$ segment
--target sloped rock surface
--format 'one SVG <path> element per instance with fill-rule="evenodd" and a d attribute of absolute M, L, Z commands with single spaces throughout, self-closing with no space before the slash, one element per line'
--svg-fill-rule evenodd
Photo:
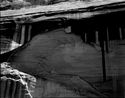
<path fill-rule="evenodd" d="M 95 90 L 88 82 L 87 82 L 79 78 L 78 76 L 62 75 L 52 74 L 54 75 L 38 78 L 36 78 L 32 76 L 19 71 L 9 66 L 10 64 L 5 62 L 1 64 L 1 98 L 38 98 L 55 97 L 81 97 L 85 98 L 94 97 L 99 98 L 98 96 L 102 94 Z M 63 81 L 65 82 L 60 82 Z"/>
<path fill-rule="evenodd" d="M 5 62 L 3 63 L 1 63 L 1 83 L 0 88 L 1 88 L 0 92 L 1 90 L 0 97 L 3 98 L 35 98 L 52 97 L 66 97 L 70 96 L 69 97 L 73 96 L 74 97 L 78 97 L 79 95 L 70 90 L 68 90 L 64 87 L 58 84 L 51 81 L 46 80 L 42 78 L 37 78 L 37 79 L 34 77 L 25 73 L 19 71 L 9 66 L 12 64 Z"/>
<path fill-rule="evenodd" d="M 65 29 L 59 29 L 57 30 L 51 31 L 47 33 L 44 34 L 40 34 L 36 36 L 23 48 L 19 50 L 19 51 L 12 55 L 9 61 L 13 63 L 14 66 L 13 67 L 18 69 L 24 72 L 28 73 L 32 75 L 45 74 L 51 73 L 70 74 L 76 74 L 80 73 L 84 75 L 85 76 L 96 76 L 102 74 L 101 67 L 101 52 L 99 51 L 95 48 L 89 45 L 83 43 L 81 39 L 77 36 L 73 34 L 66 34 L 64 30 Z"/>
<path fill-rule="evenodd" d="M 63 29 L 59 29 L 53 31 L 47 32 L 44 34 L 40 34 L 36 36 L 25 46 L 14 54 L 13 54 L 9 60 L 12 64 L 13 68 L 15 68 L 22 71 L 35 76 L 46 79 L 55 83 L 62 85 L 68 89 L 70 89 L 77 92 L 78 91 L 82 96 L 85 95 L 88 97 L 90 97 L 87 95 L 99 97 L 104 95 L 94 88 L 86 81 L 82 80 L 79 76 L 93 76 L 100 75 L 101 71 L 101 65 L 100 67 L 101 61 L 100 51 L 90 45 L 84 44 L 81 39 L 77 36 L 73 34 L 65 34 L 67 33 Z M 74 77 L 74 75 L 78 76 L 79 77 Z"/>

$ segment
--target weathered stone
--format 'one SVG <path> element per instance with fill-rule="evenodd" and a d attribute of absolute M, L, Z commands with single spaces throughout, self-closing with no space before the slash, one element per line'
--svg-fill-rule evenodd
<path fill-rule="evenodd" d="M 32 98 L 32 96 L 31 96 L 29 88 L 32 88 L 33 85 L 30 84 L 33 83 L 31 84 L 35 83 L 35 78 L 32 76 L 24 73 L 12 68 L 9 66 L 10 64 L 5 62 L 3 63 L 1 63 L 1 78 L 0 82 L 1 80 L 1 84 L 0 87 L 1 85 L 0 89 L 1 88 L 0 92 L 1 90 L 1 95 L 0 93 L 1 98 Z"/>
<path fill-rule="evenodd" d="M 19 71 L 9 66 L 10 64 L 5 62 L 1 64 L 1 98 L 36 98 L 54 97 L 78 97 L 82 96 L 84 98 L 88 98 L 90 94 L 90 96 L 94 96 L 99 97 L 95 95 L 99 93 L 93 88 L 85 81 L 75 76 L 63 75 L 53 75 L 51 78 L 51 76 L 46 79 L 44 79 L 44 77 L 39 78 L 35 79 L 34 77 Z M 61 81 L 62 81 L 64 80 L 67 85 L 67 87 L 60 82 Z M 80 93 L 82 89 L 84 89 L 84 91 L 82 91 L 83 95 Z M 57 81 L 54 80 L 58 79 L 57 80 Z M 74 84 L 75 82 L 76 84 L 76 85 Z M 57 82 L 58 80 L 59 82 Z M 91 93 L 92 92 L 94 93 Z"/>
<path fill-rule="evenodd" d="M 0 1 L 1 5 L 0 3 L 0 10 L 4 10 L 13 9 L 19 9 L 23 7 L 31 6 L 31 3 L 29 2 L 27 2 L 23 0 L 2 0 L 4 1 Z"/>
<path fill-rule="evenodd" d="M 40 34 L 36 36 L 27 44 L 26 49 L 25 47 L 13 55 L 11 57 L 9 61 L 13 63 L 14 66 L 13 67 L 18 69 L 24 72 L 28 73 L 32 75 L 47 74 L 53 72 L 64 74 L 76 74 L 80 73 L 84 75 L 85 76 L 100 76 L 102 72 L 101 63 L 101 52 L 99 51 L 95 48 L 82 42 L 82 40 L 77 36 L 73 34 L 66 34 L 64 30 L 65 29 L 58 29 L 44 34 Z M 87 67 L 87 71 L 86 69 Z"/>
<path fill-rule="evenodd" d="M 73 34 L 66 34 L 63 28 L 49 32 L 44 33 L 46 34 L 40 34 L 36 36 L 23 48 L 13 55 L 11 57 L 9 61 L 12 62 L 12 66 L 17 69 L 32 75 L 47 79 L 48 81 L 52 81 L 55 83 L 60 84 L 65 86 L 63 87 L 67 87 L 74 91 L 76 90 L 77 91 L 82 95 L 89 93 L 90 93 L 90 97 L 91 96 L 104 96 L 97 91 L 97 90 L 90 86 L 90 84 L 83 80 L 75 78 L 72 81 L 72 77 L 70 78 L 64 78 L 67 77 L 69 73 L 69 75 L 85 76 L 89 76 L 89 77 L 93 76 L 100 75 L 101 71 L 100 69 L 102 69 L 100 65 L 101 65 L 101 55 L 100 51 L 96 50 L 96 48 L 95 48 L 90 45 L 83 43 L 79 36 L 77 36 Z M 64 77 L 60 76 L 60 74 L 64 74 Z M 84 88 L 85 85 L 87 85 L 88 86 Z M 91 93 L 92 91 L 94 94 Z"/>
<path fill-rule="evenodd" d="M 39 78 L 37 78 L 37 80 L 36 84 L 35 89 L 34 88 L 32 93 L 31 93 L 33 97 L 34 98 L 39 98 L 54 97 L 54 98 L 57 97 L 80 97 L 80 95 L 74 91 L 66 88 L 66 87 L 61 85 L 58 83 L 51 81 L 46 80 Z M 86 98 L 86 97 L 87 96 L 83 97 Z"/>

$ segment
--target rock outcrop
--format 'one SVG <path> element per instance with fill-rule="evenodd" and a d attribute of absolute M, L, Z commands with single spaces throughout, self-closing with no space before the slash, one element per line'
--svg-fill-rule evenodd
<path fill-rule="evenodd" d="M 58 30 L 51 31 L 44 34 L 40 34 L 36 36 L 26 45 L 21 49 L 11 56 L 9 60 L 7 60 L 13 64 L 13 68 L 19 69 L 21 71 L 28 73 L 32 75 L 37 75 L 41 74 L 42 75 L 50 73 L 69 74 L 77 74 L 77 76 L 79 72 L 80 76 L 82 74 L 85 76 L 97 76 L 102 74 L 101 61 L 101 52 L 96 48 L 90 45 L 83 43 L 80 37 L 73 34 L 65 34 L 67 33 L 63 30 L 65 29 L 56 29 Z"/>
<path fill-rule="evenodd" d="M 0 3 L 0 10 L 4 10 L 13 9 L 19 9 L 25 7 L 31 6 L 31 3 L 29 2 L 27 2 L 23 0 L 2 0 L 4 1 L 0 1 L 1 5 Z"/>
<path fill-rule="evenodd" d="M 85 81 L 81 79 L 77 76 L 63 75 L 56 75 L 48 76 L 47 78 L 43 77 L 39 78 L 38 77 L 36 78 L 32 76 L 25 73 L 19 71 L 9 66 L 12 64 L 5 62 L 3 63 L 1 63 L 1 94 L 1 98 L 38 98 L 55 97 L 85 97 L 83 98 L 95 97 L 100 98 L 96 95 L 100 94 L 99 95 L 101 94 L 95 90 L 90 84 Z M 63 81 L 65 82 L 60 82 Z M 66 84 L 68 85 L 65 85 Z"/>
<path fill-rule="evenodd" d="M 69 97 L 67 96 L 72 97 L 70 96 L 75 97 L 79 97 L 79 95 L 75 93 L 71 90 L 69 90 L 62 86 L 58 84 L 51 81 L 46 80 L 42 78 L 35 78 L 35 77 L 30 75 L 17 70 L 18 69 L 14 69 L 10 66 L 11 64 L 12 63 L 3 62 L 5 63 L 1 63 L 1 78 L 0 83 L 1 81 L 0 90 L 1 88 L 0 97 L 3 98 L 35 98 L 52 97 Z"/>
<path fill-rule="evenodd" d="M 1 78 L 0 82 L 1 80 L 0 90 L 1 88 L 0 93 L 1 91 L 0 96 L 0 98 L 32 98 L 31 94 L 30 93 L 30 88 L 32 88 L 34 83 L 36 82 L 36 81 L 35 77 L 32 76 L 25 73 L 24 73 L 12 68 L 9 63 L 3 62 L 5 63 L 1 63 Z"/>
<path fill-rule="evenodd" d="M 1 35 L 0 38 L 0 43 L 1 47 L 0 50 L 0 54 L 3 54 L 11 51 L 21 46 L 22 45 L 16 42 L 11 39 L 7 38 L 6 37 Z"/>
<path fill-rule="evenodd" d="M 21 71 L 44 79 L 61 85 L 72 91 L 77 92 L 78 92 L 78 94 L 82 96 L 84 95 L 88 97 L 96 96 L 97 98 L 101 96 L 102 97 L 103 95 L 97 90 L 91 86 L 92 85 L 88 82 L 84 80 L 79 77 L 81 75 L 87 76 L 87 75 L 91 77 L 92 76 L 100 75 L 101 70 L 100 62 L 99 64 L 99 59 L 101 59 L 100 54 L 100 52 L 95 48 L 90 45 L 84 44 L 80 38 L 80 37 L 73 34 L 65 34 L 67 33 L 63 29 L 60 29 L 48 32 L 44 34 L 40 34 L 34 37 L 29 43 L 14 54 L 10 57 L 9 61 L 12 63 L 12 67 L 17 69 Z M 87 70 L 83 69 L 87 67 Z M 47 84 L 48 85 L 49 81 Z"/>

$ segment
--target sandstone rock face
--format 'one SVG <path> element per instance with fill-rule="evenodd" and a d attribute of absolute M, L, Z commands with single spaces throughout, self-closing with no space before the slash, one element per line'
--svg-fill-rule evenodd
<path fill-rule="evenodd" d="M 26 47 L 18 51 L 18 52 L 11 56 L 12 57 L 8 60 L 14 64 L 11 65 L 15 65 L 13 67 L 18 69 L 24 72 L 28 73 L 32 75 L 46 74 L 50 73 L 69 74 L 78 74 L 86 76 L 95 76 L 100 75 L 102 74 L 101 61 L 101 52 L 99 51 L 95 48 L 89 45 L 83 43 L 81 39 L 77 36 L 73 34 L 66 34 L 64 30 L 65 29 L 58 29 L 44 34 L 40 34 L 36 36 L 28 43 Z"/>
<path fill-rule="evenodd" d="M 99 92 L 94 88 L 86 81 L 77 76 L 71 76 L 65 75 L 61 77 L 61 75 L 55 75 L 55 76 L 47 78 L 47 80 L 41 79 L 43 78 L 37 78 L 37 83 L 36 81 L 35 90 L 34 88 L 32 93 L 31 91 L 31 96 L 32 94 L 33 98 L 39 98 L 54 97 L 54 98 L 57 97 L 75 97 L 90 98 L 101 98 L 99 97 L 108 98 Z M 61 82 L 62 81 L 64 82 Z"/>
<path fill-rule="evenodd" d="M 1 88 L 0 92 L 1 92 L 0 94 L 0 98 L 32 98 L 31 93 L 30 95 L 29 86 L 31 89 L 33 85 L 30 84 L 36 83 L 35 82 L 35 78 L 33 76 L 26 74 L 22 72 L 17 71 L 19 70 L 14 69 L 9 66 L 11 64 L 7 63 L 2 63 L 1 66 L 1 78 L 0 82 L 1 80 L 0 90 Z"/>
<path fill-rule="evenodd" d="M 0 6 L 0 10 L 4 10 L 13 9 L 19 9 L 24 7 L 28 7 L 31 6 L 31 3 L 27 2 L 23 0 L 2 0 L 4 1 L 0 1 L 1 5 Z"/>
<path fill-rule="evenodd" d="M 84 98 L 88 98 L 93 96 L 97 98 L 99 98 L 98 95 L 99 94 L 100 96 L 100 93 L 95 90 L 90 84 L 76 76 L 62 75 L 56 75 L 50 76 L 46 79 L 42 78 L 36 78 L 32 76 L 14 69 L 8 65 L 12 65 L 10 64 L 5 62 L 1 64 L 1 98 L 38 98 L 55 97 L 80 97 L 80 96 Z M 68 84 L 67 85 L 67 87 L 60 82 L 61 81 L 65 81 L 64 83 Z M 55 81 L 56 79 L 57 81 Z M 59 82 L 57 82 L 58 80 Z"/>
<path fill-rule="evenodd" d="M 32 93 L 31 91 L 31 96 L 32 94 L 33 98 L 41 98 L 54 97 L 54 98 L 57 97 L 80 97 L 80 95 L 74 91 L 66 88 L 65 86 L 61 86 L 59 83 L 55 83 L 51 81 L 46 80 L 39 78 L 37 78 L 37 83 L 36 81 L 35 90 L 34 88 Z M 85 95 L 83 98 L 87 98 Z"/>
<path fill-rule="evenodd" d="M 3 63 L 1 63 L 1 78 L 0 83 L 1 81 L 0 89 L 1 87 L 0 93 L 0 97 L 3 98 L 35 98 L 52 97 L 66 97 L 70 96 L 68 97 L 74 96 L 72 97 L 76 97 L 80 96 L 71 90 L 67 90 L 64 86 L 61 86 L 60 84 L 40 78 L 37 78 L 37 79 L 34 77 L 25 73 L 19 71 L 9 66 L 12 64 L 5 62 Z"/>
<path fill-rule="evenodd" d="M 10 57 L 9 61 L 12 63 L 12 67 L 29 74 L 40 77 L 40 78 L 44 78 L 49 81 L 42 81 L 43 84 L 40 85 L 42 85 L 40 89 L 46 88 L 43 90 L 51 94 L 48 95 L 44 92 L 41 96 L 50 96 L 54 94 L 55 97 L 56 95 L 56 91 L 58 87 L 58 84 L 64 86 L 65 90 L 70 89 L 72 94 L 72 90 L 73 91 L 75 91 L 82 95 L 86 95 L 87 97 L 91 97 L 93 96 L 97 98 L 104 95 L 100 93 L 87 82 L 79 78 L 80 75 L 81 76 L 93 76 L 100 75 L 101 71 L 101 56 L 99 50 L 89 45 L 83 43 L 79 36 L 77 36 L 73 34 L 66 34 L 64 30 L 65 29 L 58 29 L 56 30 L 37 35 L 25 46 Z M 54 89 L 54 92 L 49 92 L 48 90 L 50 89 Z M 78 95 L 73 93 L 76 97 Z M 75 75 L 78 76 L 78 77 L 74 77 Z M 49 86 L 51 83 L 52 87 Z M 68 77 L 71 75 L 73 77 Z M 68 96 L 67 94 L 66 92 L 66 96 Z M 70 95 L 69 93 L 70 97 L 73 94 Z M 57 83 L 56 85 L 54 84 Z M 61 94 L 57 95 L 58 96 Z"/>

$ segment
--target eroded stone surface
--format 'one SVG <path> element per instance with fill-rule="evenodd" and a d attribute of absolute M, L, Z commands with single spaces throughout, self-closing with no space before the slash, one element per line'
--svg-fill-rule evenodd
<path fill-rule="evenodd" d="M 66 34 L 64 30 L 65 29 L 58 29 L 44 34 L 40 34 L 36 36 L 23 48 L 13 55 L 11 57 L 9 60 L 12 64 L 13 68 L 15 68 L 22 71 L 32 75 L 47 79 L 48 81 L 44 82 L 47 86 L 50 82 L 53 86 L 53 83 L 57 83 L 56 85 L 60 84 L 71 89 L 71 90 L 75 91 L 75 88 L 78 93 L 80 88 L 80 92 L 83 96 L 84 95 L 96 96 L 101 96 L 101 95 L 97 90 L 90 86 L 90 84 L 83 80 L 75 78 L 74 79 L 70 78 L 65 78 L 69 75 L 85 76 L 90 76 L 88 77 L 95 76 L 100 76 L 102 71 L 101 64 L 101 52 L 97 49 L 96 48 L 86 44 L 82 42 L 81 38 L 80 37 L 73 34 Z M 64 74 L 64 77 L 60 76 L 60 74 Z M 47 91 L 48 86 L 45 90 Z M 53 81 L 52 83 L 49 81 Z M 76 85 L 75 87 L 73 86 Z M 83 87 L 86 86 L 85 88 Z"/>
<path fill-rule="evenodd" d="M 10 65 L 12 64 L 5 62 L 1 64 L 1 98 L 6 98 L 4 97 L 13 98 L 36 98 L 53 97 L 78 97 L 82 96 L 84 98 L 88 98 L 90 94 L 90 96 L 96 96 L 96 93 L 95 95 L 90 92 L 96 92 L 96 90 L 89 85 L 86 81 L 84 81 L 81 79 L 75 76 L 63 75 L 57 75 L 47 76 L 49 77 L 45 79 L 45 77 L 37 78 L 36 80 L 36 78 L 32 76 L 19 71 L 9 66 Z M 80 86 L 81 84 L 81 88 L 84 89 L 83 94 L 83 96 L 78 89 L 80 88 Z M 65 81 L 65 82 L 67 85 L 67 87 L 60 82 L 61 81 Z M 74 83 L 77 83 L 76 87 Z M 54 81 L 57 80 L 59 81 Z"/>
<path fill-rule="evenodd" d="M 0 82 L 1 80 L 1 86 L 0 84 L 1 88 L 0 86 L 1 90 L 0 89 L 1 93 L 1 98 L 32 98 L 32 96 L 31 96 L 29 88 L 32 88 L 33 84 L 36 81 L 34 77 L 30 75 L 24 73 L 12 68 L 9 63 L 3 62 L 5 63 L 1 63 L 1 78 Z"/>
<path fill-rule="evenodd" d="M 26 47 L 17 52 L 16 54 L 12 55 L 9 61 L 13 63 L 13 68 L 15 68 L 32 75 L 47 74 L 52 72 L 64 74 L 78 74 L 86 76 L 97 76 L 102 74 L 101 57 L 101 52 L 99 51 L 95 48 L 82 42 L 82 40 L 77 36 L 73 34 L 66 34 L 64 31 L 64 29 L 58 29 L 44 34 L 40 34 L 36 36 L 32 39 L 30 43 L 28 43 Z"/>

